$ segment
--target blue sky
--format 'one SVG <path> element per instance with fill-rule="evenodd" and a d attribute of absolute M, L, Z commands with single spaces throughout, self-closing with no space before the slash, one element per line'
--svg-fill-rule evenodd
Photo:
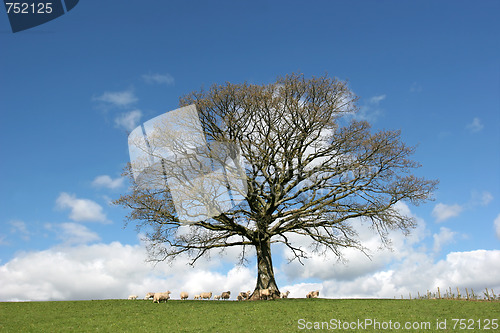
<path fill-rule="evenodd" d="M 360 118 L 371 121 L 374 129 L 401 129 L 404 142 L 419 146 L 414 156 L 423 166 L 415 174 L 441 181 L 433 201 L 418 207 L 400 206 L 421 222 L 410 239 L 394 233 L 395 252 L 374 251 L 372 261 L 353 253 L 348 265 L 313 257 L 304 266 L 284 263 L 285 249 L 274 248 L 278 286 L 292 291 L 291 297 L 304 297 L 308 289 L 321 289 L 325 297 L 388 297 L 440 287 L 500 288 L 500 173 L 500 25 L 496 16 L 500 9 L 499 1 L 318 1 L 310 4 L 303 1 L 142 1 L 118 2 L 81 1 L 71 12 L 46 24 L 13 35 L 4 10 L 0 15 L 0 285 L 0 300 L 27 299 L 17 293 L 28 285 L 39 290 L 39 299 L 116 298 L 163 288 L 197 290 L 224 287 L 245 290 L 255 286 L 255 267 L 234 268 L 234 252 L 220 260 L 204 261 L 194 268 L 186 268 L 183 259 L 173 265 L 144 265 L 145 251 L 133 226 L 124 227 L 125 210 L 108 204 L 127 189 L 119 174 L 128 160 L 127 132 L 138 124 L 177 107 L 179 96 L 215 83 L 231 82 L 270 83 L 278 76 L 300 71 L 307 76 L 328 74 L 347 81 L 359 98 Z M 87 273 L 87 288 L 76 288 L 68 282 Z M 482 270 L 470 271 L 471 264 L 489 271 L 487 278 Z M 367 243 L 375 242 L 372 235 L 366 234 Z"/>

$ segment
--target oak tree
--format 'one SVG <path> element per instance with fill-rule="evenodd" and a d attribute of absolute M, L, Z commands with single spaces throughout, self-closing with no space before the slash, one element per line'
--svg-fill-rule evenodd
<path fill-rule="evenodd" d="M 244 191 L 240 191 L 241 201 L 230 208 L 189 223 L 182 222 L 168 185 L 147 187 L 139 183 L 145 181 L 134 178 L 131 165 L 126 171 L 131 181 L 129 192 L 121 196 L 115 203 L 130 208 L 128 219 L 147 232 L 149 254 L 153 260 L 172 260 L 183 254 L 190 255 L 191 263 L 214 250 L 237 246 L 241 250 L 240 263 L 247 261 L 249 247 L 256 249 L 257 279 L 252 299 L 258 299 L 262 289 L 270 288 L 273 297 L 278 297 L 279 291 L 275 280 L 271 250 L 271 243 L 281 243 L 290 249 L 294 259 L 300 260 L 307 256 L 305 249 L 294 243 L 290 236 L 296 234 L 309 238 L 315 245 L 313 250 L 324 253 L 331 251 L 340 258 L 344 248 L 365 249 L 353 227 L 360 221 L 368 222 L 379 235 L 384 243 L 390 246 L 389 231 L 398 229 L 407 235 L 415 226 L 416 220 L 394 208 L 400 200 L 416 205 L 429 200 L 438 182 L 417 177 L 411 173 L 421 165 L 410 158 L 416 148 L 403 143 L 399 130 L 381 130 L 373 133 L 369 122 L 356 120 L 357 98 L 345 82 L 327 76 L 307 78 L 299 73 L 278 78 L 271 84 L 215 84 L 207 90 L 196 91 L 180 98 L 180 106 L 195 105 L 207 145 L 207 155 L 214 159 L 220 155 L 220 145 L 227 155 L 244 171 Z M 175 177 L 175 166 L 168 166 L 168 159 L 163 159 L 163 172 L 151 173 L 148 181 Z"/>

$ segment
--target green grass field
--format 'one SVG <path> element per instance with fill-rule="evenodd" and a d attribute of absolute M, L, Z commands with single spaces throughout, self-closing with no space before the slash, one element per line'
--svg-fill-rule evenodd
<path fill-rule="evenodd" d="M 472 327 L 477 330 L 489 324 L 488 332 L 500 332 L 500 328 L 495 328 L 495 323 L 500 322 L 500 302 L 483 302 L 448 300 L 374 300 L 289 299 L 272 301 L 187 301 L 173 300 L 160 304 L 154 304 L 150 301 L 109 300 L 87 301 L 0 303 L 0 332 L 7 332 L 196 332 L 281 332 L 314 331 L 314 327 L 321 327 L 321 322 L 328 322 L 328 327 L 322 323 L 324 331 L 357 332 L 393 332 L 397 331 L 416 332 L 470 332 Z M 420 329 L 403 329 L 406 322 L 420 326 Z M 357 326 L 358 320 L 366 325 L 365 320 L 372 320 L 372 325 Z M 399 330 L 395 330 L 396 322 L 401 325 Z M 442 329 L 436 329 L 437 319 Z M 464 319 L 460 323 L 453 319 Z M 376 328 L 375 321 L 381 326 Z M 352 327 L 343 326 L 348 324 Z"/>

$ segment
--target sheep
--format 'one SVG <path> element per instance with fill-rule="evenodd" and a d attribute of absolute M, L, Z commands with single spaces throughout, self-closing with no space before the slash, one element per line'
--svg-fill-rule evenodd
<path fill-rule="evenodd" d="M 138 297 L 138 295 L 130 295 L 128 298 L 128 300 L 136 300 Z"/>
<path fill-rule="evenodd" d="M 315 291 L 313 291 L 309 292 L 306 296 L 306 298 L 318 298 L 319 294 L 319 290 Z"/>
<path fill-rule="evenodd" d="M 155 293 L 151 292 L 150 292 L 148 293 L 147 293 L 144 299 L 144 300 L 148 300 L 152 298 L 153 298 Z"/>
<path fill-rule="evenodd" d="M 230 291 L 226 291 L 228 292 L 224 292 L 221 294 L 221 298 L 224 300 L 226 300 L 230 298 Z"/>
<path fill-rule="evenodd" d="M 246 291 L 248 292 L 240 292 L 238 296 L 240 296 L 242 300 L 247 300 L 249 299 L 251 295 L 251 291 Z"/>
<path fill-rule="evenodd" d="M 185 300 L 188 299 L 189 296 L 187 292 L 181 292 L 180 295 L 181 300 Z"/>
<path fill-rule="evenodd" d="M 291 291 L 288 291 L 284 293 L 283 292 L 280 294 L 280 298 L 285 299 L 287 298 L 290 292 Z"/>
<path fill-rule="evenodd" d="M 159 302 L 164 301 L 166 302 L 169 298 L 170 300 L 170 291 L 166 291 L 168 292 L 158 293 L 156 293 L 154 294 L 153 303 L 161 303 Z"/>
<path fill-rule="evenodd" d="M 210 299 L 212 296 L 212 292 L 205 292 L 200 294 L 202 300 L 203 299 Z"/>
<path fill-rule="evenodd" d="M 261 289 L 260 292 L 260 297 L 261 299 L 265 299 L 267 300 L 270 296 L 271 298 L 271 290 L 268 288 L 264 289 Z"/>
<path fill-rule="evenodd" d="M 201 295 L 199 294 L 198 294 L 194 296 L 194 299 L 197 300 L 201 299 Z"/>
<path fill-rule="evenodd" d="M 222 295 L 215 295 L 214 298 L 214 300 L 220 300 L 221 296 Z"/>
<path fill-rule="evenodd" d="M 244 298 L 240 295 L 238 295 L 237 298 L 238 301 L 242 301 Z"/>

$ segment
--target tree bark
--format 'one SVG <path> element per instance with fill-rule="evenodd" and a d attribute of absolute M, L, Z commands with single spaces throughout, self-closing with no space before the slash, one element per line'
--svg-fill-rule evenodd
<path fill-rule="evenodd" d="M 257 255 L 257 270 L 258 270 L 256 287 L 250 299 L 252 300 L 267 299 L 272 299 L 279 298 L 280 294 L 274 277 L 274 273 L 271 253 L 270 238 L 263 238 L 255 242 L 255 244 Z M 269 289 L 270 293 L 270 297 L 265 297 L 261 294 L 263 289 Z"/>

